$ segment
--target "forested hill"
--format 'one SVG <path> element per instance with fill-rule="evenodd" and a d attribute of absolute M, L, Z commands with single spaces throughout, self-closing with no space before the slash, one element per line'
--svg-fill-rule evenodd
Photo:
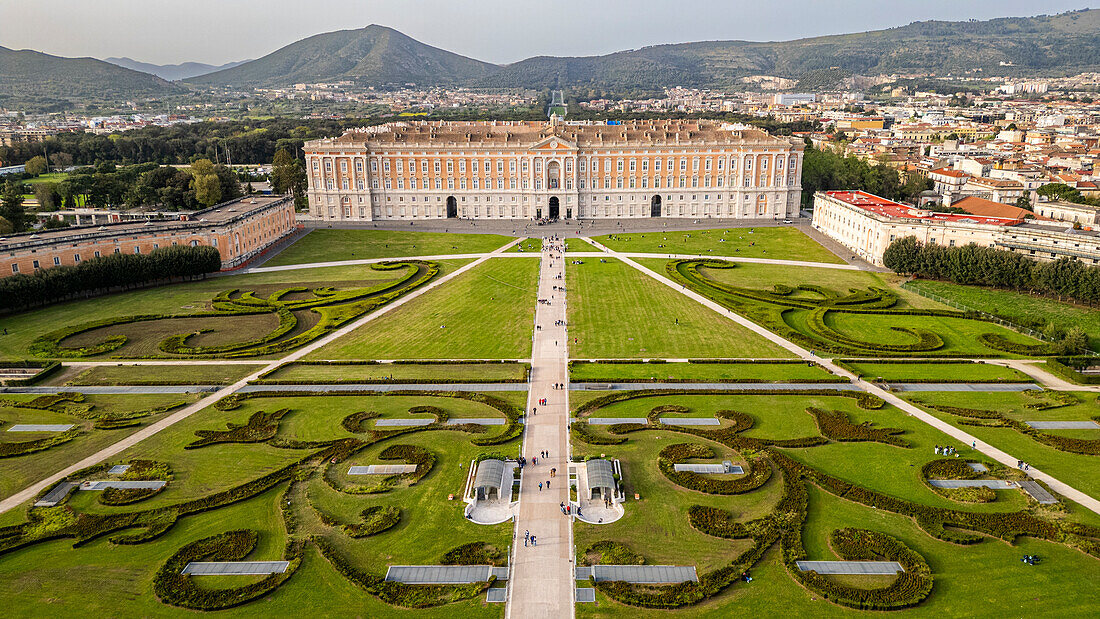
<path fill-rule="evenodd" d="M 125 68 L 93 58 L 64 58 L 30 50 L 16 50 L 0 47 L 0 108 L 18 109 L 23 106 L 34 109 L 64 108 L 75 102 L 121 101 L 163 96 L 185 92 L 185 88 L 149 74 Z"/>
<path fill-rule="evenodd" d="M 1057 15 L 964 22 L 926 21 L 884 30 L 777 42 L 717 41 L 661 45 L 591 57 L 534 57 L 501 67 L 430 47 L 389 28 L 379 26 L 315 35 L 241 66 L 189 79 L 194 84 L 245 86 L 285 86 L 300 82 L 355 80 L 369 85 L 446 84 L 496 88 L 565 88 L 621 92 L 636 89 L 659 89 L 669 86 L 722 87 L 737 83 L 743 75 L 766 74 L 806 80 L 820 86 L 851 74 L 927 73 L 958 74 L 982 68 L 980 75 L 1022 75 L 1100 70 L 1100 10 L 1086 10 Z"/>
<path fill-rule="evenodd" d="M 459 84 L 477 79 L 499 68 L 495 65 L 476 60 L 424 44 L 385 26 L 372 25 L 365 28 L 320 34 L 293 43 L 265 56 L 236 67 L 191 78 L 187 82 L 204 85 L 248 87 L 261 86 L 288 86 L 293 84 L 343 80 L 354 80 L 368 84 Z"/>

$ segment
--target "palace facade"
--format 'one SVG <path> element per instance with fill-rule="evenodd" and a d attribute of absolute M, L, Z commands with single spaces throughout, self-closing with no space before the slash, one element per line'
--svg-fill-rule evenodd
<path fill-rule="evenodd" d="M 748 126 L 701 120 L 625 121 L 621 123 L 567 122 L 554 115 L 549 122 L 399 122 L 349 131 L 340 137 L 310 141 L 305 144 L 310 215 L 328 221 L 418 220 L 429 219 L 540 219 L 699 218 L 774 219 L 798 216 L 801 191 L 802 142 L 773 136 Z"/>

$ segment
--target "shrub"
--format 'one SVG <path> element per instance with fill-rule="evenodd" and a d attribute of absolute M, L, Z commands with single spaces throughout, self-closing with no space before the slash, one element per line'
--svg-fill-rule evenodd
<path fill-rule="evenodd" d="M 814 407 L 809 407 L 805 410 L 814 417 L 817 424 L 823 435 L 833 440 L 845 442 L 855 442 L 868 441 L 882 443 L 900 447 L 909 447 L 908 442 L 895 436 L 905 431 L 894 428 L 875 428 L 871 422 L 865 422 L 857 425 L 851 423 L 846 413 L 838 410 L 830 412 Z"/>
<path fill-rule="evenodd" d="M 393 506 L 372 506 L 363 510 L 360 515 L 364 522 L 342 525 L 342 529 L 349 537 L 360 538 L 375 535 L 395 526 L 400 520 L 400 508 Z"/>
<path fill-rule="evenodd" d="M 642 555 L 635 552 L 627 545 L 613 540 L 602 540 L 591 543 L 585 550 L 581 557 L 581 565 L 595 565 L 599 564 L 610 565 L 642 565 L 647 562 Z"/>
<path fill-rule="evenodd" d="M 279 421 L 291 410 L 283 408 L 270 413 L 258 411 L 251 416 L 246 424 L 227 423 L 227 430 L 222 431 L 200 430 L 194 432 L 199 439 L 185 446 L 184 449 L 194 449 L 217 443 L 249 443 L 264 442 L 274 437 L 278 431 Z"/>
<path fill-rule="evenodd" d="M 709 494 L 726 495 L 741 494 L 757 489 L 770 479 L 772 472 L 771 466 L 766 459 L 762 458 L 746 463 L 748 470 L 747 474 L 741 477 L 720 479 L 688 471 L 676 471 L 674 465 L 689 459 L 699 459 L 714 458 L 716 454 L 710 447 L 696 443 L 676 443 L 663 448 L 658 455 L 658 467 L 669 480 L 676 484 L 689 489 Z"/>
<path fill-rule="evenodd" d="M 191 576 L 180 574 L 187 564 L 194 561 L 228 561 L 241 560 L 251 552 L 258 539 L 258 534 L 251 530 L 236 530 L 201 539 L 186 545 L 169 558 L 156 574 L 153 581 L 154 591 L 162 602 L 175 606 L 196 610 L 219 610 L 241 605 L 271 592 L 291 576 L 300 564 L 302 556 L 301 542 L 289 541 L 284 555 L 292 563 L 284 574 L 272 574 L 255 583 L 227 589 L 208 589 L 198 587 Z"/>
<path fill-rule="evenodd" d="M 494 546 L 484 541 L 476 541 L 456 547 L 450 550 L 443 555 L 440 562 L 443 565 L 503 565 L 505 557 L 501 551 Z"/>

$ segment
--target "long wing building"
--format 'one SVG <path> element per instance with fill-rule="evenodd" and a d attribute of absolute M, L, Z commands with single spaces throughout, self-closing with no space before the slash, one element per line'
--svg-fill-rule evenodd
<path fill-rule="evenodd" d="M 397 122 L 349 131 L 339 137 L 305 143 L 310 215 L 329 221 L 412 220 L 455 218 L 470 219 L 609 219 L 663 217 L 668 218 L 784 218 L 798 215 L 803 144 L 797 140 L 776 137 L 747 126 L 704 120 L 655 120 L 614 123 L 566 122 L 554 115 L 548 122 Z"/>

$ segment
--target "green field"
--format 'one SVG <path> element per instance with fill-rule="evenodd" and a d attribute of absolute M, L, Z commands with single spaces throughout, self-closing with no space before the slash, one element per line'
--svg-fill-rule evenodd
<path fill-rule="evenodd" d="M 912 286 L 954 301 L 968 307 L 1000 316 L 1008 320 L 1024 326 L 1037 325 L 1040 330 L 1048 323 L 1064 330 L 1080 326 L 1088 334 L 1091 349 L 1100 353 L 1100 313 L 1094 309 L 1018 292 L 955 284 L 948 282 L 921 280 L 913 280 Z"/>
<path fill-rule="evenodd" d="M 275 266 L 332 261 L 396 257 L 478 253 L 485 253 L 496 250 L 514 239 L 507 236 L 474 234 L 432 233 L 424 232 L 345 229 L 316 229 L 268 261 L 264 266 Z"/>
<path fill-rule="evenodd" d="M 210 299 L 219 292 L 233 289 L 250 290 L 263 297 L 288 286 L 305 286 L 312 288 L 331 286 L 338 288 L 371 287 L 395 279 L 394 272 L 372 270 L 369 264 L 311 269 L 304 269 L 209 278 L 204 280 L 112 294 L 91 299 L 61 303 L 42 308 L 5 317 L 3 322 L 8 334 L 0 334 L 0 359 L 20 359 L 28 357 L 27 347 L 39 336 L 64 326 L 137 313 L 182 313 L 195 312 L 209 308 Z M 442 275 L 468 261 L 440 261 Z M 143 330 L 137 329 L 135 333 L 142 336 Z"/>
<path fill-rule="evenodd" d="M 97 610 L 115 616 L 177 616 L 185 612 L 160 603 L 152 591 L 153 575 L 170 555 L 190 541 L 236 528 L 249 528 L 261 534 L 250 560 L 278 559 L 289 536 L 302 540 L 324 538 L 354 567 L 380 576 L 390 564 L 438 563 L 443 553 L 473 539 L 482 540 L 506 553 L 511 536 L 511 525 L 478 526 L 462 518 L 463 502 L 446 500 L 448 493 L 461 494 L 469 461 L 485 449 L 471 444 L 464 433 L 434 430 L 383 440 L 333 467 L 333 475 L 353 464 L 376 463 L 383 448 L 398 443 L 427 449 L 436 459 L 428 474 L 415 485 L 400 484 L 381 494 L 348 494 L 323 481 L 324 470 L 304 466 L 287 495 L 290 507 L 282 505 L 288 483 L 282 482 L 243 501 L 183 519 L 156 540 L 138 545 L 115 546 L 100 540 L 75 551 L 69 542 L 46 542 L 4 557 L 0 564 L 0 593 L 16 609 L 30 609 L 49 603 L 52 615 L 71 616 Z M 412 404 L 436 404 L 456 416 L 489 416 L 497 411 L 483 405 L 449 398 L 369 397 L 259 398 L 247 400 L 240 409 L 226 412 L 211 409 L 197 414 L 117 457 L 118 462 L 133 457 L 151 458 L 171 465 L 174 475 L 166 491 L 129 507 L 99 506 L 94 492 L 75 492 L 67 504 L 82 513 L 103 514 L 169 505 L 243 483 L 302 457 L 302 449 L 282 449 L 263 444 L 224 443 L 193 450 L 183 450 L 199 430 L 223 427 L 226 421 L 243 422 L 254 411 L 291 408 L 277 431 L 281 439 L 363 437 L 344 430 L 339 421 L 349 414 L 366 409 L 378 410 L 383 416 L 400 416 Z M 220 612 L 228 616 L 253 615 L 260 609 L 272 616 L 295 616 L 306 606 L 323 615 L 340 615 L 351 609 L 362 616 L 401 616 L 412 613 L 384 603 L 362 591 L 339 573 L 309 543 L 302 567 L 262 602 Z M 394 527 L 370 537 L 352 539 L 327 522 L 355 522 L 365 507 L 400 505 L 400 521 Z M 463 616 L 500 617 L 502 606 L 486 606 L 480 594 L 471 600 L 418 612 L 415 616 L 442 617 L 444 612 Z M 259 577 L 200 578 L 201 586 L 238 586 L 258 581 Z M 289 532 L 280 514 L 288 508 L 296 526 Z M 94 587 L 96 594 L 90 601 L 86 593 Z"/>
<path fill-rule="evenodd" d="M 732 357 L 759 358 L 791 356 L 785 350 L 617 260 L 609 259 L 604 263 L 590 257 L 581 265 L 567 264 L 566 282 L 569 293 L 568 321 L 570 336 L 578 340 L 570 343 L 570 357 L 582 359 L 599 358 L 727 358 Z"/>
<path fill-rule="evenodd" d="M 45 450 L 13 457 L 0 458 L 0 496 L 6 497 L 105 447 L 112 444 L 171 413 L 161 413 L 142 417 L 135 426 L 118 429 L 95 429 L 91 420 L 60 412 L 19 407 L 19 403 L 35 399 L 33 395 L 1 394 L 0 402 L 0 442 L 26 441 L 49 437 L 56 433 L 10 433 L 3 430 L 14 423 L 48 424 L 72 424 L 84 429 L 84 433 L 70 441 L 55 445 Z M 97 413 L 123 413 L 145 410 L 177 403 L 190 403 L 198 398 L 192 394 L 159 394 L 155 395 L 86 395 L 86 403 L 94 405 L 93 411 Z"/>
<path fill-rule="evenodd" d="M 1033 382 L 1032 378 L 1023 372 L 1002 366 L 984 363 L 964 363 L 946 364 L 918 363 L 882 363 L 847 361 L 847 365 L 863 377 L 872 380 L 879 379 L 890 382 Z"/>
<path fill-rule="evenodd" d="M 113 366 L 99 365 L 80 370 L 71 378 L 65 381 L 65 385 L 83 386 L 88 385 L 213 385 L 231 384 L 257 371 L 262 366 L 255 364 L 158 365 L 120 365 Z"/>
<path fill-rule="evenodd" d="M 855 526 L 892 535 L 921 554 L 931 567 L 934 580 L 932 595 L 919 606 L 899 613 L 906 616 L 1002 616 L 1006 605 L 1023 609 L 1040 596 L 1046 609 L 1056 614 L 1087 614 L 1095 601 L 1074 586 L 1078 569 L 1100 578 L 1100 562 L 1063 545 L 1022 537 L 1012 545 L 988 539 L 971 546 L 959 546 L 932 538 L 910 518 L 847 501 L 812 486 L 802 538 L 809 560 L 837 559 L 825 540 L 831 530 Z M 853 424 L 871 420 L 877 427 L 903 428 L 908 448 L 869 442 L 834 442 L 816 447 L 781 450 L 784 454 L 828 474 L 892 496 L 930 506 L 994 513 L 1026 508 L 1026 501 L 1019 491 L 999 491 L 993 503 L 960 505 L 929 490 L 919 478 L 920 465 L 934 458 L 932 447 L 952 442 L 937 431 L 889 406 L 877 411 L 861 410 L 849 398 L 784 396 L 652 396 L 619 403 L 597 410 L 595 416 L 637 416 L 660 404 L 688 405 L 692 413 L 731 409 L 748 413 L 757 424 L 746 434 L 776 439 L 817 434 L 816 425 L 803 408 L 811 405 L 846 411 Z M 747 547 L 747 541 L 709 537 L 689 525 L 686 511 L 693 504 L 729 509 L 740 523 L 753 520 L 774 510 L 782 489 L 777 474 L 755 491 L 731 496 L 710 495 L 677 486 L 655 466 L 659 450 L 677 442 L 701 443 L 714 449 L 713 461 L 728 459 L 743 464 L 745 455 L 701 436 L 677 433 L 663 427 L 658 430 L 629 433 L 623 445 L 574 445 L 574 456 L 600 455 L 621 460 L 627 499 L 623 518 L 608 525 L 575 524 L 574 533 L 579 562 L 590 544 L 599 540 L 617 541 L 643 556 L 647 564 L 695 565 L 699 574 L 724 566 Z M 597 593 L 598 604 L 578 604 L 579 617 L 664 616 L 705 617 L 750 613 L 772 615 L 808 612 L 823 616 L 851 616 L 854 612 L 826 602 L 794 581 L 778 558 L 778 544 L 751 571 L 752 583 L 737 582 L 713 598 L 682 609 L 657 611 L 628 607 Z M 1021 568 L 1020 556 L 1025 553 L 1039 554 L 1045 563 L 1043 573 Z M 1100 518 L 1071 505 L 1069 518 L 1096 525 Z M 884 586 L 890 579 L 855 580 L 859 586 Z M 973 607 L 978 598 L 990 606 Z M 1012 591 L 999 591 L 1004 582 Z M 973 456 L 960 446 L 963 457 Z"/>
<path fill-rule="evenodd" d="M 725 262 L 728 268 L 700 266 L 693 275 L 690 263 L 645 258 L 640 264 L 693 289 L 739 314 L 808 349 L 826 354 L 853 356 L 1021 357 L 983 345 L 977 338 L 984 334 L 999 335 L 1010 342 L 1031 345 L 1040 344 L 1037 340 L 992 323 L 953 315 L 911 315 L 910 308 L 943 311 L 942 307 L 895 287 L 874 274 L 816 268 L 789 268 L 785 280 L 765 285 L 776 266 Z M 812 321 L 818 308 L 825 308 L 822 328 Z M 675 273 L 669 273 L 667 265 L 678 265 Z M 890 303 L 882 307 L 875 305 L 886 301 Z M 924 344 L 926 336 L 933 342 Z M 889 349 L 898 346 L 911 348 Z"/>
<path fill-rule="evenodd" d="M 973 435 L 980 441 L 996 447 L 1096 498 L 1100 498 L 1100 456 L 1071 453 L 1059 450 L 1041 443 L 1011 428 L 995 427 L 991 428 L 961 423 L 964 418 L 924 407 L 937 417 Z M 1080 403 L 1046 410 L 1035 410 L 1027 405 L 1053 401 L 1047 396 L 1035 396 L 1017 393 L 937 392 L 905 393 L 904 398 L 917 404 L 924 403 L 997 411 L 1017 421 L 1049 421 L 1060 420 L 1083 421 L 1094 419 L 1097 414 L 1097 398 L 1095 394 L 1082 393 L 1074 394 Z M 1100 430 L 1046 430 L 1052 434 L 1090 440 L 1100 440 Z"/>
<path fill-rule="evenodd" d="M 539 261 L 525 258 L 494 258 L 367 324 L 344 338 L 310 354 L 309 359 L 517 359 L 530 357 Z"/>
<path fill-rule="evenodd" d="M 520 382 L 526 380 L 530 364 L 510 363 L 452 363 L 414 364 L 405 363 L 369 364 L 343 364 L 335 363 L 317 364 L 289 363 L 264 376 L 262 381 L 286 381 L 324 383 L 360 383 L 422 381 L 463 382 Z"/>
<path fill-rule="evenodd" d="M 725 228 L 702 230 L 617 234 L 593 237 L 596 241 L 614 251 L 640 253 L 673 254 L 687 254 L 796 260 L 829 263 L 843 263 L 843 260 L 794 227 L 759 227 L 755 228 Z"/>
<path fill-rule="evenodd" d="M 692 363 L 682 362 L 660 363 L 592 363 L 574 361 L 570 369 L 570 380 L 574 382 L 648 381 L 707 382 L 830 382 L 839 379 L 820 366 L 811 366 L 804 362 L 780 363 Z"/>

